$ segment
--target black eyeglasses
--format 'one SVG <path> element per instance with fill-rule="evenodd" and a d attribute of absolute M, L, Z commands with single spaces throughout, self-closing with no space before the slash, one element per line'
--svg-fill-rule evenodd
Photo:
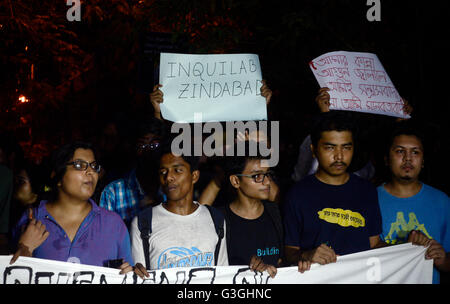
<path fill-rule="evenodd" d="M 160 145 L 160 143 L 158 142 L 152 142 L 154 143 L 146 144 L 139 144 L 137 145 L 138 149 L 147 150 L 147 149 L 152 150 L 153 150 L 157 149 Z"/>
<path fill-rule="evenodd" d="M 244 174 L 233 174 L 237 176 L 249 177 L 253 178 L 253 179 L 255 183 L 263 183 L 265 178 L 266 177 L 270 177 L 268 178 L 273 179 L 274 177 L 274 172 L 272 171 L 268 171 L 265 173 L 258 173 L 250 175 Z"/>
<path fill-rule="evenodd" d="M 67 163 L 66 165 L 72 165 L 76 170 L 81 171 L 86 171 L 90 166 L 95 172 L 99 173 L 101 170 L 101 165 L 94 161 L 90 163 L 86 161 L 82 160 L 75 160 L 75 161 Z"/>

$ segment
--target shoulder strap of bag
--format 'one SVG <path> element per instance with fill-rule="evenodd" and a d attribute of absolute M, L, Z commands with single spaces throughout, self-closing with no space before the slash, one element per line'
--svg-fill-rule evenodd
<path fill-rule="evenodd" d="M 140 233 L 142 241 L 143 247 L 146 266 L 146 269 L 150 269 L 149 250 L 149 240 L 152 230 L 152 206 L 149 206 L 149 207 L 141 211 L 138 215 L 138 226 Z"/>
<path fill-rule="evenodd" d="M 216 245 L 214 256 L 215 261 L 215 265 L 217 265 L 218 260 L 218 256 L 220 248 L 221 242 L 224 236 L 224 217 L 222 213 L 218 210 L 215 208 L 208 205 L 205 205 L 210 213 L 213 221 L 214 223 L 215 229 L 218 236 L 218 241 Z"/>

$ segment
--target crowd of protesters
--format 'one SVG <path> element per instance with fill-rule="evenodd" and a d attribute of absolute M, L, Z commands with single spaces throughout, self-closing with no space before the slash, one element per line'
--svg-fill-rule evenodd
<path fill-rule="evenodd" d="M 19 145 L 6 136 L 0 140 L 0 254 L 12 254 L 11 264 L 21 256 L 28 256 L 100 266 L 119 268 L 121 273 L 134 272 L 145 279 L 149 270 L 176 267 L 215 265 L 249 265 L 251 270 L 266 271 L 273 277 L 279 267 L 296 265 L 300 272 L 308 271 L 313 263 L 326 264 L 336 262 L 338 256 L 407 242 L 427 247 L 426 258 L 434 261 L 433 283 L 440 283 L 440 274 L 450 271 L 450 201 L 445 193 L 420 181 L 419 176 L 425 164 L 426 140 L 408 102 L 404 100 L 404 111 L 414 117 L 408 120 L 354 112 L 329 111 L 330 96 L 326 88 L 319 90 L 316 100 L 319 112 L 312 120 L 311 129 L 299 149 L 297 164 L 290 171 L 261 166 L 266 157 L 259 152 L 255 155 L 201 157 L 186 155 L 177 155 L 171 151 L 170 123 L 163 119 L 159 106 L 164 100 L 160 85 L 156 85 L 150 99 L 155 115 L 138 124 L 126 146 L 121 143 L 115 123 L 108 123 L 97 142 L 89 143 L 73 141 L 57 149 L 48 160 L 38 166 L 25 159 Z M 235 142 L 243 141 L 247 153 L 251 144 L 263 141 L 270 147 L 270 134 L 232 134 Z M 333 223 L 326 215 L 326 210 L 353 212 L 344 224 Z M 273 93 L 264 82 L 261 92 L 269 105 Z M 186 258 L 196 254 L 196 259 Z"/>

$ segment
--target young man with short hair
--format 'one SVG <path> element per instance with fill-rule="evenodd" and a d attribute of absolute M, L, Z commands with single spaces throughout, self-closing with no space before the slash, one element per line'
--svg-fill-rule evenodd
<path fill-rule="evenodd" d="M 225 170 L 226 176 L 235 195 L 233 201 L 221 208 L 227 222 L 227 249 L 230 265 L 250 265 L 251 270 L 266 271 L 274 278 L 283 255 L 283 232 L 281 216 L 277 204 L 269 201 L 273 174 L 270 167 L 264 166 L 264 160 L 269 158 L 258 154 L 250 156 L 250 145 L 257 147 L 258 143 L 254 141 L 245 141 L 245 155 L 240 157 L 236 150 L 233 156 L 226 157 Z"/>
<path fill-rule="evenodd" d="M 312 143 L 311 149 L 319 164 L 316 173 L 306 177 L 292 187 L 286 197 L 284 208 L 286 258 L 289 263 L 296 264 L 300 273 L 310 269 L 311 263 L 327 264 L 336 261 L 337 255 L 350 254 L 382 246 L 379 235 L 381 231 L 381 218 L 378 203 L 376 189 L 371 183 L 347 171 L 353 157 L 355 145 L 355 129 L 348 115 L 338 111 L 320 114 L 311 134 Z"/>
<path fill-rule="evenodd" d="M 177 267 L 186 267 L 224 265 L 228 265 L 227 251 L 225 242 L 221 240 L 216 230 L 212 215 L 206 206 L 201 205 L 193 200 L 194 185 L 198 180 L 200 173 L 198 169 L 198 157 L 188 156 L 175 156 L 170 150 L 169 144 L 164 149 L 159 160 L 159 179 L 163 192 L 167 197 L 167 201 L 151 208 L 152 218 L 148 225 L 152 229 L 148 239 L 149 252 L 147 269 L 161 269 Z M 131 232 L 132 254 L 136 264 L 136 273 L 140 276 L 148 276 L 145 265 L 147 260 L 144 251 L 145 244 L 141 236 L 141 231 L 139 227 L 139 217 L 135 217 L 131 224 Z M 216 253 L 216 244 L 220 244 Z"/>
<path fill-rule="evenodd" d="M 420 181 L 419 176 L 424 164 L 424 153 L 423 136 L 411 120 L 399 123 L 390 138 L 386 151 L 385 161 L 391 172 L 391 180 L 377 188 L 382 220 L 382 239 L 389 244 L 399 244 L 411 241 L 428 247 L 425 258 L 434 259 L 433 283 L 439 283 L 440 279 L 439 271 L 450 271 L 450 200 L 446 194 Z"/>

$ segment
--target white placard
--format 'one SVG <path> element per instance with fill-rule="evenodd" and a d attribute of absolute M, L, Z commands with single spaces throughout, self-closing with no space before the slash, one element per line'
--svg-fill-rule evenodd
<path fill-rule="evenodd" d="M 411 117 L 403 112 L 403 103 L 400 96 L 378 58 L 375 54 L 353 52 L 337 51 L 324 54 L 311 61 L 309 65 L 320 86 L 329 88 L 330 100 L 330 109 L 339 110 L 345 110 L 386 115 L 397 117 L 407 118 Z"/>
<path fill-rule="evenodd" d="M 164 101 L 161 105 L 161 111 L 163 118 L 175 122 L 204 122 L 258 120 L 267 120 L 266 99 L 259 93 L 262 85 L 262 75 L 258 56 L 254 54 L 217 54 L 201 55 L 166 53 L 161 53 L 160 62 L 160 84 L 164 85 L 160 88 L 164 95 Z"/>

